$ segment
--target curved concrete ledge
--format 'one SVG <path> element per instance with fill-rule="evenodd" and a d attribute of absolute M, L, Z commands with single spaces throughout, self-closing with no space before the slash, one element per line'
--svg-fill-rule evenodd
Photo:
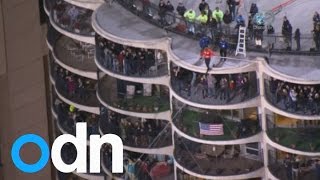
<path fill-rule="evenodd" d="M 76 40 L 83 42 L 89 43 L 91 44 L 95 44 L 95 41 L 94 36 L 86 36 L 74 33 L 69 32 L 61 28 L 60 27 L 60 26 L 56 24 L 56 22 L 51 18 L 53 18 L 52 15 L 52 11 L 49 17 L 50 21 L 50 22 L 54 28 L 62 34 Z"/>
<path fill-rule="evenodd" d="M 92 79 L 96 80 L 98 79 L 97 74 L 97 72 L 84 71 L 84 70 L 77 69 L 65 64 L 61 61 L 59 59 L 56 55 L 54 50 L 53 49 L 52 54 L 55 60 L 55 62 L 65 69 L 66 69 L 71 72 L 78 75 Z"/>
<path fill-rule="evenodd" d="M 74 174 L 80 177 L 85 179 L 96 180 L 105 180 L 104 176 L 102 175 L 87 174 L 85 173 L 78 173 L 74 171 L 73 174 Z"/>
<path fill-rule="evenodd" d="M 108 169 L 105 165 L 102 158 L 101 159 L 101 167 L 104 172 L 105 173 L 113 180 L 124 180 L 124 179 L 114 176 Z"/>
<path fill-rule="evenodd" d="M 128 37 L 120 37 L 113 34 L 107 30 L 102 27 L 101 23 L 97 22 L 100 21 L 97 19 L 98 13 L 104 12 L 108 12 L 108 8 L 112 8 L 105 4 L 100 6 L 97 10 L 93 12 L 92 19 L 92 26 L 95 31 L 100 35 L 105 38 L 114 42 L 125 45 L 130 46 L 142 48 L 153 49 L 165 50 L 167 49 L 168 39 L 166 36 L 165 30 L 163 30 L 162 34 L 163 37 L 159 38 L 147 39 L 145 40 L 131 39 Z M 111 6 L 120 6 L 119 4 L 115 3 Z M 107 24 L 112 24 L 114 23 L 110 22 Z M 124 12 L 127 13 L 132 13 L 130 12 Z M 108 16 L 103 16 L 106 17 Z"/>
<path fill-rule="evenodd" d="M 157 77 L 149 77 L 151 78 L 145 77 L 134 77 L 117 74 L 106 69 L 99 63 L 96 57 L 95 58 L 95 62 L 99 69 L 105 73 L 106 74 L 117 79 L 133 82 L 142 83 L 148 83 L 152 82 L 152 84 L 157 84 L 162 85 L 169 86 L 169 81 L 170 77 L 167 75 L 165 75 Z"/>
<path fill-rule="evenodd" d="M 278 71 L 274 69 L 268 64 L 267 65 L 266 61 L 261 58 L 256 58 L 256 59 L 260 64 L 261 67 L 260 68 L 265 75 L 272 77 L 279 80 L 296 84 L 307 85 L 311 85 L 320 84 L 320 80 L 309 80 L 302 78 L 291 76 L 288 75 Z"/>
<path fill-rule="evenodd" d="M 252 136 L 245 138 L 238 139 L 234 140 L 225 140 L 221 141 L 209 140 L 200 139 L 195 137 L 193 137 L 183 132 L 176 127 L 174 123 L 172 123 L 172 125 L 173 131 L 177 133 L 178 135 L 197 143 L 215 145 L 229 145 L 240 144 L 244 144 L 256 142 L 260 142 L 263 136 L 262 134 L 264 134 L 261 132 L 256 134 Z"/>
<path fill-rule="evenodd" d="M 173 96 L 174 97 L 180 101 L 191 106 L 204 109 L 225 110 L 223 109 L 241 109 L 245 108 L 256 107 L 260 106 L 260 99 L 262 99 L 258 96 L 254 98 L 252 98 L 243 102 L 235 104 L 230 104 L 226 105 L 224 104 L 218 105 L 214 105 L 202 104 L 190 101 L 182 97 L 175 92 L 170 85 L 170 91 Z"/>
<path fill-rule="evenodd" d="M 182 171 L 183 171 L 188 174 L 199 178 L 214 180 L 237 180 L 248 179 L 253 178 L 264 177 L 265 170 L 264 167 L 261 168 L 255 171 L 250 172 L 246 174 L 237 175 L 227 176 L 210 176 L 198 174 L 191 171 L 185 168 L 181 165 L 175 160 L 174 161 L 175 165 Z"/>
<path fill-rule="evenodd" d="M 47 0 L 43 0 L 43 8 L 45 12 L 47 15 L 48 16 L 50 16 L 50 9 L 46 6 L 46 2 L 45 1 Z"/>
<path fill-rule="evenodd" d="M 104 3 L 104 1 L 102 0 L 64 0 L 64 1 L 77 6 L 88 9 L 94 10 L 98 8 L 98 7 Z"/>
<path fill-rule="evenodd" d="M 92 107 L 83 105 L 73 102 L 70 100 L 66 98 L 62 95 L 59 92 L 56 87 L 54 88 L 56 93 L 61 100 L 70 105 L 72 105 L 78 109 L 88 112 L 95 114 L 100 115 L 100 111 L 99 107 Z"/>
<path fill-rule="evenodd" d="M 171 121 L 171 114 L 170 110 L 162 112 L 156 113 L 147 113 L 133 112 L 120 109 L 114 107 L 109 105 L 103 100 L 99 94 L 99 91 L 97 91 L 97 97 L 101 104 L 109 109 L 113 111 L 124 115 L 137 117 L 141 118 L 152 119 L 159 119 L 164 120 Z"/>
<path fill-rule="evenodd" d="M 277 143 L 272 141 L 265 132 L 263 138 L 269 145 L 270 145 L 277 149 L 281 150 L 282 151 L 294 154 L 302 155 L 307 156 L 320 156 L 320 152 L 308 152 L 292 149 L 281 145 Z"/>
<path fill-rule="evenodd" d="M 53 51 L 53 47 L 49 42 L 47 38 L 46 39 L 46 43 L 49 50 L 50 51 L 54 52 Z"/>
<path fill-rule="evenodd" d="M 320 115 L 307 115 L 293 114 L 289 112 L 287 112 L 283 110 L 276 107 L 269 103 L 269 101 L 265 99 L 265 97 L 261 98 L 261 105 L 262 103 L 264 107 L 273 112 L 280 115 L 295 119 L 304 120 L 318 120 L 320 119 Z"/>
<path fill-rule="evenodd" d="M 267 166 L 265 172 L 266 170 L 266 176 L 268 179 L 275 180 L 281 180 L 277 178 L 270 172 L 270 171 L 268 167 Z"/>

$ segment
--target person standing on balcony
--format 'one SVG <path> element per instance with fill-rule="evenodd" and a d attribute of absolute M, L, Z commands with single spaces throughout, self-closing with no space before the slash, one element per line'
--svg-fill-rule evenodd
<path fill-rule="evenodd" d="M 202 11 L 201 14 L 195 19 L 200 23 L 199 28 L 199 33 L 202 35 L 200 36 L 206 35 L 206 27 L 208 19 L 208 17 L 206 13 L 204 12 L 206 11 Z"/>
<path fill-rule="evenodd" d="M 219 59 L 223 62 L 224 62 L 226 61 L 227 51 L 229 47 L 229 46 L 228 42 L 223 38 L 225 37 L 221 37 L 221 39 L 219 43 L 220 53 L 221 59 Z"/>
<path fill-rule="evenodd" d="M 300 30 L 298 27 L 295 32 L 294 38 L 296 42 L 297 47 L 296 50 L 296 51 L 300 51 Z"/>
<path fill-rule="evenodd" d="M 217 22 L 217 26 L 221 32 L 222 27 L 221 25 L 222 23 L 224 14 L 223 11 L 220 10 L 219 7 L 215 7 L 217 8 L 212 12 L 212 17 L 215 18 L 216 22 Z"/>
<path fill-rule="evenodd" d="M 320 51 L 320 24 L 317 24 L 313 31 L 314 41 L 316 46 L 316 50 L 319 51 Z"/>
<path fill-rule="evenodd" d="M 209 6 L 207 2 L 204 0 L 202 0 L 200 4 L 199 5 L 199 11 L 202 12 L 205 10 L 206 6 Z"/>
<path fill-rule="evenodd" d="M 167 8 L 165 3 L 164 0 L 160 0 L 158 7 L 159 9 L 158 13 L 160 20 L 160 24 L 161 26 L 165 26 L 166 24 L 166 19 L 165 19 Z"/>
<path fill-rule="evenodd" d="M 217 81 L 215 77 L 213 76 L 215 75 L 209 74 L 207 76 L 207 80 L 208 86 L 207 84 L 208 88 L 208 97 L 212 97 L 215 96 L 215 90 Z"/>
<path fill-rule="evenodd" d="M 232 18 L 232 21 L 234 21 L 236 17 L 236 1 L 234 0 L 227 0 L 227 4 L 229 8 L 229 10 L 231 14 Z"/>
<path fill-rule="evenodd" d="M 202 57 L 205 61 L 206 66 L 207 68 L 207 72 L 211 69 L 210 67 L 211 57 L 214 56 L 214 52 L 208 47 L 204 48 L 201 52 L 201 59 Z"/>
<path fill-rule="evenodd" d="M 175 19 L 174 8 L 170 1 L 167 1 L 166 8 L 166 20 L 167 24 L 168 24 L 170 25 L 175 23 Z"/>
<path fill-rule="evenodd" d="M 194 10 L 190 9 L 186 12 L 185 11 L 184 18 L 185 18 L 188 30 L 189 33 L 194 34 L 195 32 L 194 23 L 196 18 L 196 14 Z"/>
<path fill-rule="evenodd" d="M 313 19 L 314 27 L 315 29 L 316 25 L 320 23 L 320 16 L 318 12 L 316 11 L 314 14 Z"/>
<path fill-rule="evenodd" d="M 285 15 L 284 18 L 282 28 L 282 34 L 284 37 L 285 42 L 287 46 L 287 50 L 290 50 L 291 48 L 291 44 L 292 32 L 292 28 L 291 24 Z"/>
<path fill-rule="evenodd" d="M 227 35 L 230 34 L 230 24 L 231 24 L 233 20 L 232 19 L 232 13 L 231 15 L 230 11 L 226 10 L 226 12 L 225 12 L 223 17 L 223 21 L 226 26 L 225 32 Z"/>
<path fill-rule="evenodd" d="M 183 17 L 185 12 L 186 12 L 186 7 L 182 4 L 184 3 L 180 2 L 179 3 L 176 9 L 176 10 L 181 17 Z"/>

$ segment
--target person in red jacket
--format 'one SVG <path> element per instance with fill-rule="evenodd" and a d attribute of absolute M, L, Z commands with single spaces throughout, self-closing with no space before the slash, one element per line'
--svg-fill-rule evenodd
<path fill-rule="evenodd" d="M 204 48 L 201 52 L 201 59 L 202 57 L 205 61 L 205 63 L 207 67 L 207 72 L 212 68 L 208 67 L 210 66 L 211 57 L 215 55 L 214 54 L 213 50 L 212 50 L 208 47 Z"/>

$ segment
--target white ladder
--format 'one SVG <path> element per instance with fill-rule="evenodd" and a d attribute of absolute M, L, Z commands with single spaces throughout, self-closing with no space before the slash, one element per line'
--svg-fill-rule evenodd
<path fill-rule="evenodd" d="M 239 28 L 238 42 L 235 55 L 237 56 L 239 54 L 245 55 L 243 56 L 246 57 L 246 49 L 245 40 L 246 28 L 241 26 Z"/>

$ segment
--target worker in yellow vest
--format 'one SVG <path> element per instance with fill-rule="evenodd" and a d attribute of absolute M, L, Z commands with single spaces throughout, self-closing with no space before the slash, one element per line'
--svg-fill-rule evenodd
<path fill-rule="evenodd" d="M 215 18 L 215 19 L 217 23 L 217 26 L 220 30 L 221 28 L 221 26 L 223 19 L 224 14 L 222 10 L 219 9 L 219 7 L 215 7 L 217 8 L 212 12 L 212 17 Z"/>
<path fill-rule="evenodd" d="M 205 11 L 202 11 L 200 15 L 198 16 L 196 20 L 200 23 L 199 26 L 199 31 L 201 35 L 206 35 L 206 31 L 207 27 L 208 16 Z"/>
<path fill-rule="evenodd" d="M 194 10 L 190 9 L 184 13 L 184 18 L 185 18 L 188 30 L 188 32 L 194 34 L 195 30 L 194 25 L 196 18 L 196 14 Z"/>

